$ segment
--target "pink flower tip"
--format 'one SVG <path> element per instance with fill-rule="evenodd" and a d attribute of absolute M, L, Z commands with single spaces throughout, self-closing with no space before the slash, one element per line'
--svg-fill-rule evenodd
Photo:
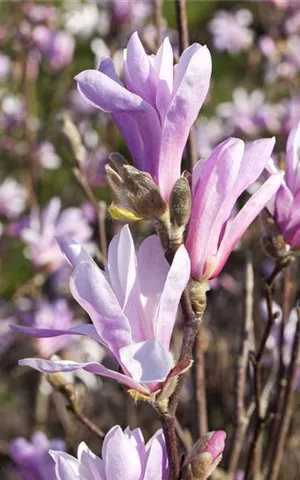
<path fill-rule="evenodd" d="M 206 452 L 211 454 L 214 460 L 223 453 L 223 452 L 225 448 L 226 432 L 221 430 L 217 431 L 211 432 L 211 435 L 208 441 L 206 446 L 205 451 Z"/>

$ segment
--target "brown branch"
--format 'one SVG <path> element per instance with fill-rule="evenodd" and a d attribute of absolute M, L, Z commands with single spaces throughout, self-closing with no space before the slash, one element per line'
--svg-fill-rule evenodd
<path fill-rule="evenodd" d="M 188 288 L 186 288 L 183 293 L 181 299 L 181 304 L 184 320 L 184 329 L 182 345 L 179 359 L 180 361 L 188 359 L 192 359 L 192 355 L 194 343 L 200 326 L 205 308 L 205 299 L 203 299 L 203 309 L 202 314 L 196 315 L 193 310 L 190 297 Z M 171 398 L 169 406 L 169 412 L 174 416 L 180 399 L 180 394 L 186 374 L 182 374 L 179 378 L 176 388 Z"/>
<path fill-rule="evenodd" d="M 247 372 L 248 361 L 250 345 L 250 334 L 253 322 L 253 297 L 254 283 L 253 266 L 251 261 L 248 261 L 246 267 L 246 278 L 245 283 L 246 287 L 245 312 L 244 322 L 239 356 L 236 367 L 235 390 L 235 410 L 236 414 L 235 423 L 235 428 L 228 465 L 228 472 L 232 477 L 236 471 L 247 427 L 248 427 L 251 416 L 254 410 L 254 404 L 252 403 L 251 409 L 246 412 L 244 403 Z"/>
<path fill-rule="evenodd" d="M 204 343 L 203 339 L 204 333 L 203 324 L 201 324 L 194 343 L 193 354 L 194 362 L 192 366 L 192 373 L 194 388 L 193 388 L 195 400 L 196 419 L 195 426 L 195 438 L 197 439 L 201 436 L 207 433 L 208 429 L 207 409 L 206 396 L 205 367 L 205 362 Z"/>
<path fill-rule="evenodd" d="M 180 471 L 180 462 L 177 443 L 176 430 L 175 417 L 168 413 L 164 413 L 160 417 L 164 434 L 169 463 L 169 480 L 178 480 Z"/>
<path fill-rule="evenodd" d="M 300 339 L 300 309 L 298 306 L 297 311 L 298 319 L 294 339 L 292 353 L 288 374 L 287 386 L 284 398 L 282 414 L 279 427 L 277 432 L 275 446 L 271 459 L 269 471 L 267 476 L 267 480 L 277 480 L 279 474 L 289 427 L 292 418 L 293 410 L 293 403 L 294 393 L 296 388 L 298 367 L 299 363 Z"/>

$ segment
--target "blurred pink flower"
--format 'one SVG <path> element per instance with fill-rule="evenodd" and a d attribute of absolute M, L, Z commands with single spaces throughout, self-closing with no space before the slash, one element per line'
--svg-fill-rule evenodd
<path fill-rule="evenodd" d="M 242 9 L 235 12 L 227 12 L 224 10 L 217 11 L 214 17 L 209 24 L 209 29 L 213 36 L 213 42 L 216 49 L 222 51 L 226 50 L 232 54 L 236 54 L 243 50 L 246 50 L 250 48 L 253 42 L 254 32 L 248 28 L 253 19 L 251 12 L 246 9 Z"/>
<path fill-rule="evenodd" d="M 48 330 L 26 329 L 28 334 L 47 337 L 56 336 L 69 333 L 89 336 L 108 348 L 117 360 L 124 373 L 115 372 L 98 363 L 78 363 L 70 361 L 53 362 L 40 359 L 25 359 L 20 361 L 20 365 L 29 366 L 43 372 L 50 373 L 83 369 L 96 374 L 115 379 L 128 387 L 146 395 L 158 391 L 171 371 L 174 362 L 170 347 L 170 341 L 181 295 L 189 279 L 190 271 L 190 262 L 184 246 L 179 247 L 171 266 L 166 262 L 158 237 L 154 235 L 148 238 L 142 243 L 136 256 L 134 245 L 128 226 L 125 226 L 113 239 L 109 247 L 107 272 L 103 273 L 89 255 L 83 250 L 81 246 L 69 238 L 65 237 L 58 240 L 61 247 L 74 270 L 70 282 L 71 293 L 78 302 L 89 314 L 94 325 L 79 325 L 68 330 Z"/>
<path fill-rule="evenodd" d="M 190 46 L 181 56 L 178 65 L 173 66 L 173 52 L 167 37 L 155 55 L 147 55 L 139 39 L 138 34 L 133 33 L 124 52 L 124 64 L 123 71 L 125 83 L 125 88 L 116 74 L 112 60 L 108 57 L 100 63 L 99 70 L 88 70 L 80 73 L 76 78 L 80 92 L 87 101 L 103 111 L 110 113 L 124 137 L 137 168 L 151 174 L 154 180 L 158 184 L 165 199 L 167 199 L 175 182 L 180 175 L 180 168 L 183 152 L 191 126 L 194 122 L 205 99 L 209 86 L 211 71 L 211 58 L 208 49 L 197 44 Z"/>
<path fill-rule="evenodd" d="M 89 449 L 85 443 L 81 443 L 78 448 L 77 459 L 63 452 L 49 451 L 56 463 L 56 470 L 57 480 L 76 480 L 80 479 L 91 480 L 168 480 L 168 464 L 163 433 L 160 429 L 149 441 L 146 445 L 141 431 L 139 428 L 132 431 L 127 427 L 124 432 L 119 426 L 113 426 L 106 435 L 103 443 L 102 452 L 102 458 L 98 457 Z"/>
<path fill-rule="evenodd" d="M 85 242 L 89 241 L 92 235 L 92 230 L 86 220 L 80 208 L 72 207 L 61 210 L 61 201 L 58 197 L 53 197 L 42 211 L 37 208 L 33 208 L 26 223 L 21 218 L 19 235 L 27 246 L 26 254 L 36 268 L 47 267 L 52 272 L 56 271 L 64 262 L 60 250 L 54 237 L 64 235 L 69 235 L 81 242 Z"/>
<path fill-rule="evenodd" d="M 50 448 L 52 453 L 57 450 L 64 450 L 65 446 L 64 441 L 60 439 L 55 439 L 49 440 L 43 432 L 35 432 L 29 441 L 22 437 L 17 438 L 10 443 L 10 456 L 17 466 L 12 470 L 17 476 L 23 480 L 56 480 L 55 463 L 48 452 Z"/>
<path fill-rule="evenodd" d="M 9 218 L 17 217 L 24 209 L 26 205 L 26 201 L 27 195 L 26 189 L 21 185 L 16 182 L 13 178 L 8 177 L 4 181 L 0 186 L 0 214 L 8 217 Z"/>
<path fill-rule="evenodd" d="M 278 173 L 271 176 L 236 215 L 233 219 L 232 212 L 237 200 L 246 189 L 259 177 L 269 160 L 275 143 L 275 139 L 264 139 L 255 141 L 245 148 L 244 142 L 236 138 L 230 138 L 217 146 L 206 160 L 200 160 L 194 168 L 192 175 L 192 193 L 193 199 L 191 216 L 186 243 L 186 247 L 190 256 L 192 276 L 197 280 L 207 280 L 215 277 L 220 273 L 233 249 L 251 223 L 275 194 L 279 187 L 282 180 L 282 174 Z"/>
<path fill-rule="evenodd" d="M 75 43 L 74 38 L 66 32 L 62 31 L 54 31 L 43 25 L 39 25 L 32 30 L 32 39 L 42 54 L 48 58 L 50 66 L 55 70 L 59 70 L 69 65 L 73 58 Z"/>

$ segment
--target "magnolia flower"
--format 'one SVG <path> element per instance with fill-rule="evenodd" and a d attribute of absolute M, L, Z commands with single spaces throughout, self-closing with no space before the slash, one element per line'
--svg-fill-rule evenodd
<path fill-rule="evenodd" d="M 197 44 L 190 46 L 181 56 L 178 65 L 173 66 L 173 53 L 168 37 L 164 41 L 156 55 L 147 56 L 136 32 L 131 36 L 124 54 L 124 64 L 123 71 L 125 86 L 124 88 L 115 71 L 112 60 L 108 58 L 103 59 L 98 70 L 87 70 L 77 75 L 78 89 L 85 99 L 94 106 L 110 114 L 124 137 L 137 168 L 152 175 L 155 183 L 159 185 L 163 197 L 167 199 L 175 182 L 180 175 L 181 159 L 191 126 L 196 119 L 208 91 L 211 72 L 211 58 L 208 49 Z"/>
<path fill-rule="evenodd" d="M 253 31 L 248 28 L 253 19 L 251 12 L 246 9 L 242 9 L 233 13 L 222 10 L 218 11 L 212 20 L 209 24 L 209 29 L 213 36 L 214 45 L 216 49 L 222 51 L 226 50 L 232 54 L 236 54 L 243 50 L 249 49 L 252 45 L 254 36 Z M 231 28 L 227 28 L 229 24 Z"/>
<path fill-rule="evenodd" d="M 286 148 L 286 163 L 285 178 L 280 188 L 277 193 L 274 204 L 268 206 L 274 217 L 278 229 L 289 249 L 296 250 L 300 249 L 300 217 L 299 213 L 300 201 L 300 121 L 297 127 L 293 128 L 288 138 Z"/>
<path fill-rule="evenodd" d="M 109 247 L 107 272 L 103 273 L 81 246 L 69 238 L 65 237 L 57 239 L 73 269 L 70 284 L 71 293 L 78 302 L 90 315 L 93 325 L 79 325 L 67 330 L 27 329 L 28 334 L 38 337 L 53 337 L 68 333 L 90 336 L 105 346 L 115 357 L 122 369 L 122 373 L 111 370 L 96 362 L 77 363 L 73 361 L 64 361 L 56 362 L 33 358 L 21 360 L 19 364 L 32 367 L 42 372 L 53 373 L 83 369 L 96 374 L 115 379 L 129 388 L 148 396 L 160 390 L 167 377 L 172 374 L 173 358 L 170 349 L 170 341 L 181 295 L 188 281 L 190 273 L 189 259 L 184 246 L 180 247 L 170 268 L 166 260 L 158 238 L 154 234 L 141 244 L 137 256 L 129 229 L 127 225 L 113 239 Z"/>
<path fill-rule="evenodd" d="M 69 235 L 81 242 L 87 241 L 91 238 L 92 230 L 86 221 L 80 209 L 75 207 L 67 208 L 61 211 L 61 202 L 59 198 L 53 197 L 41 213 L 37 208 L 32 210 L 26 225 L 21 226 L 20 236 L 27 245 L 27 255 L 30 259 L 36 268 L 47 267 L 52 273 L 64 263 L 58 246 L 53 236 L 65 235 Z"/>
<path fill-rule="evenodd" d="M 282 180 L 282 175 L 279 173 L 272 175 L 235 216 L 231 218 L 235 203 L 244 191 L 259 177 L 269 160 L 275 143 L 275 139 L 264 139 L 255 141 L 245 148 L 244 142 L 236 138 L 230 138 L 217 146 L 206 160 L 197 162 L 192 174 L 192 194 L 193 198 L 192 209 L 186 244 L 191 260 L 192 276 L 197 280 L 205 280 L 213 278 L 220 273 L 231 252 L 246 230 L 252 222 L 277 191 Z"/>
<path fill-rule="evenodd" d="M 43 432 L 35 432 L 29 441 L 22 437 L 14 439 L 10 444 L 10 456 L 17 466 L 17 468 L 13 471 L 23 480 L 56 480 L 57 478 L 55 472 L 55 464 L 49 453 L 49 449 L 51 449 L 52 453 L 57 450 L 64 450 L 64 442 L 60 439 L 55 439 L 49 440 Z"/>
<path fill-rule="evenodd" d="M 141 431 L 138 427 L 132 431 L 128 428 L 123 432 L 119 426 L 114 426 L 107 433 L 103 443 L 102 452 L 102 458 L 100 458 L 93 453 L 83 441 L 79 446 L 76 459 L 70 455 L 63 452 L 54 451 L 50 451 L 56 465 L 56 470 L 57 480 L 76 480 L 80 479 L 89 480 L 168 480 L 168 463 L 165 446 L 165 442 L 162 430 L 159 430 L 149 441 L 146 445 Z"/>
<path fill-rule="evenodd" d="M 12 178 L 6 178 L 4 182 L 0 186 L 0 214 L 7 216 L 8 218 L 12 218 L 17 216 L 24 210 L 26 203 L 26 199 L 27 195 L 26 190 L 23 186 L 19 184 Z"/>

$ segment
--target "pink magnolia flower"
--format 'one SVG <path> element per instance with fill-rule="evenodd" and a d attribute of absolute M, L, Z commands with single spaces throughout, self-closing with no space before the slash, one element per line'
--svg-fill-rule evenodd
<path fill-rule="evenodd" d="M 66 235 L 70 235 L 80 242 L 86 242 L 91 238 L 92 230 L 86 221 L 82 212 L 79 208 L 72 207 L 61 210 L 61 202 L 59 198 L 53 197 L 42 211 L 38 209 L 33 209 L 26 224 L 20 225 L 21 229 L 20 236 L 27 246 L 26 254 L 32 262 L 34 266 L 38 268 L 47 267 L 53 272 L 57 270 L 63 263 L 63 259 L 59 248 L 53 236 Z"/>
<path fill-rule="evenodd" d="M 10 456 L 15 463 L 17 467 L 13 469 L 14 473 L 22 480 L 56 480 L 55 468 L 55 464 L 49 453 L 49 449 L 51 449 L 52 453 L 57 450 L 61 451 L 65 448 L 63 440 L 59 439 L 55 439 L 49 440 L 43 432 L 35 432 L 29 441 L 22 437 L 17 438 L 10 443 Z"/>
<path fill-rule="evenodd" d="M 96 107 L 110 114 L 124 137 L 137 168 L 151 174 L 154 180 L 158 184 L 165 199 L 167 199 L 175 182 L 180 175 L 181 159 L 191 126 L 196 119 L 208 91 L 211 72 L 211 58 L 207 47 L 194 44 L 184 51 L 177 66 L 173 67 L 173 53 L 168 37 L 164 41 L 156 55 L 147 56 L 136 32 L 131 36 L 124 54 L 124 64 L 123 71 L 125 86 L 124 88 L 115 71 L 112 60 L 108 58 L 103 59 L 98 70 L 88 70 L 80 73 L 76 78 L 80 92 L 87 101 Z"/>
<path fill-rule="evenodd" d="M 78 448 L 77 459 L 63 452 L 53 451 L 49 451 L 55 461 L 57 480 L 76 480 L 80 479 L 91 480 L 168 480 L 168 464 L 163 433 L 160 429 L 149 441 L 146 445 L 141 431 L 139 428 L 132 431 L 128 428 L 123 432 L 119 426 L 113 426 L 106 435 L 103 443 L 102 452 L 102 458 L 100 458 L 91 451 L 83 441 Z"/>
<path fill-rule="evenodd" d="M 161 384 L 168 376 L 173 366 L 173 358 L 170 349 L 170 341 L 181 295 L 189 279 L 190 271 L 190 262 L 184 246 L 180 247 L 176 254 L 171 268 L 165 259 L 158 237 L 154 235 L 146 239 L 141 245 L 136 256 L 130 229 L 126 225 L 110 244 L 107 270 L 105 275 L 79 244 L 66 237 L 58 239 L 60 246 L 74 270 L 70 282 L 71 293 L 78 302 L 90 315 L 93 325 L 80 325 L 67 330 L 27 329 L 28 334 L 38 337 L 53 337 L 68 333 L 90 336 L 109 349 L 121 366 L 123 373 L 111 370 L 96 362 L 78 363 L 71 361 L 56 362 L 33 358 L 21 360 L 20 365 L 30 366 L 42 372 L 54 373 L 83 369 L 96 374 L 115 379 L 130 388 L 147 395 L 157 392 L 161 388 Z"/>
<path fill-rule="evenodd" d="M 230 138 L 217 146 L 206 160 L 197 162 L 192 174 L 192 193 L 193 199 L 191 216 L 186 243 L 186 247 L 190 255 L 192 275 L 196 280 L 210 279 L 216 277 L 221 271 L 231 252 L 246 230 L 252 222 L 277 191 L 282 180 L 282 175 L 279 173 L 272 175 L 235 216 L 231 218 L 235 203 L 244 191 L 259 177 L 269 160 L 275 143 L 275 139 L 264 139 L 255 141 L 245 148 L 244 142 L 236 138 Z"/>
<path fill-rule="evenodd" d="M 280 232 L 283 236 L 285 243 L 293 250 L 298 250 L 300 247 L 300 217 L 299 213 L 300 203 L 300 121 L 297 126 L 292 129 L 288 138 L 286 148 L 286 163 L 285 178 L 280 188 L 277 193 L 274 204 L 269 206 Z"/>

